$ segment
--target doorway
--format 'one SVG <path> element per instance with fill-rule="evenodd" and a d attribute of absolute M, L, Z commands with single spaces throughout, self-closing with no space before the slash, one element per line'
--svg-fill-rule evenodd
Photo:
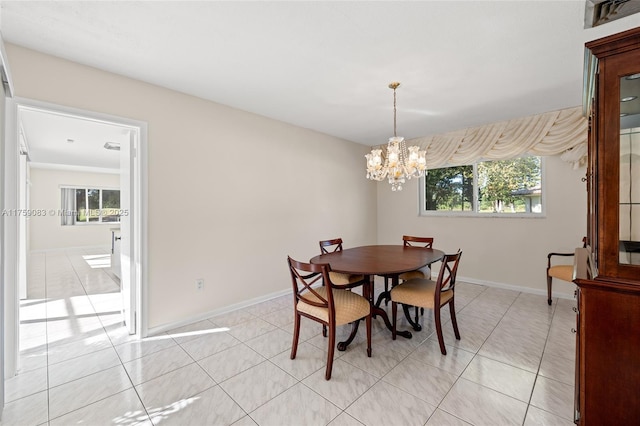
<path fill-rule="evenodd" d="M 145 275 L 144 249 L 146 198 L 146 123 L 118 117 L 25 99 L 16 98 L 11 101 L 6 143 L 15 143 L 15 157 L 6 161 L 15 161 L 14 173 L 7 167 L 7 182 L 15 182 L 17 211 L 27 212 L 16 220 L 15 257 L 6 261 L 14 266 L 16 288 L 11 289 L 12 297 L 7 297 L 4 303 L 12 305 L 7 311 L 13 313 L 15 336 L 5 344 L 5 370 L 9 375 L 17 371 L 20 325 L 18 318 L 20 299 L 27 296 L 27 275 L 30 250 L 48 251 L 47 242 L 38 241 L 38 247 L 33 247 L 30 232 L 44 232 L 33 224 L 41 225 L 48 219 L 49 231 L 59 233 L 48 238 L 68 249 L 76 250 L 84 246 L 91 246 L 90 252 L 82 258 L 92 267 L 110 267 L 116 255 L 121 266 L 113 277 L 118 276 L 122 303 L 122 315 L 130 333 L 140 338 L 146 335 L 143 279 Z M 30 200 L 31 185 L 28 170 L 35 168 L 59 171 L 52 175 L 73 171 L 76 176 L 96 176 L 100 174 L 117 174 L 119 184 L 97 184 L 91 182 L 84 185 L 78 180 L 57 183 L 57 188 L 50 191 L 50 201 L 34 205 Z M 109 257 L 91 252 L 94 248 L 90 234 L 110 234 L 109 240 L 99 239 L 111 252 Z M 72 209 L 62 203 L 64 191 L 74 193 Z M 109 215 L 105 207 L 117 191 L 120 195 L 118 206 L 109 205 Z M 49 130 L 49 139 L 35 141 Z M 82 192 L 86 195 L 87 205 L 82 205 Z M 71 216 L 74 223 L 64 223 Z M 91 200 L 99 202 L 92 205 Z"/>

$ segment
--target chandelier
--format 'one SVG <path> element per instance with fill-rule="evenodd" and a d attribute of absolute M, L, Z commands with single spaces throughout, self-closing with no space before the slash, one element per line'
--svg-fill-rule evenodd
<path fill-rule="evenodd" d="M 373 149 L 370 153 L 365 156 L 367 161 L 367 178 L 376 181 L 380 181 L 387 177 L 393 191 L 402 191 L 402 186 L 406 180 L 416 177 L 424 176 L 426 168 L 426 151 L 419 151 L 419 146 L 412 146 L 407 148 L 403 137 L 398 137 L 396 133 L 396 90 L 400 84 L 399 82 L 391 82 L 388 87 L 393 89 L 394 132 L 394 136 L 389 139 L 385 155 L 382 148 Z"/>

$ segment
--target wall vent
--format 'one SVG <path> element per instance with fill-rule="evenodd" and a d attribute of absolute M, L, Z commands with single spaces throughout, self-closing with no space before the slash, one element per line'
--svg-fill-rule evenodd
<path fill-rule="evenodd" d="M 640 1 L 624 0 L 586 0 L 585 11 L 585 28 L 590 28 L 602 25 L 627 16 L 640 12 Z"/>

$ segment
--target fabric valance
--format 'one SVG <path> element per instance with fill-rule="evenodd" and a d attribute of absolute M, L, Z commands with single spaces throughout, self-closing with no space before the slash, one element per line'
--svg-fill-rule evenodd
<path fill-rule="evenodd" d="M 426 151 L 427 167 L 431 169 L 442 167 L 471 164 L 481 160 L 498 160 L 514 158 L 526 154 L 545 156 L 562 154 L 561 158 L 577 168 L 586 162 L 587 148 L 588 121 L 583 115 L 582 107 L 574 107 L 482 126 L 455 131 L 439 135 L 416 138 L 407 141 L 408 146 L 417 145 Z"/>

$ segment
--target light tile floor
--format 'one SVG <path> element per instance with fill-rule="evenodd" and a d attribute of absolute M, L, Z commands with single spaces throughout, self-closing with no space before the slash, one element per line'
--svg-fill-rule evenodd
<path fill-rule="evenodd" d="M 28 299 L 21 302 L 21 366 L 18 375 L 5 381 L 6 404 L 0 425 L 144 424 L 181 425 L 492 425 L 572 425 L 575 339 L 570 329 L 575 326 L 574 300 L 555 299 L 550 308 L 545 297 L 459 282 L 456 294 L 456 308 L 462 340 L 456 341 L 446 312 L 443 326 L 448 355 L 441 356 L 430 311 L 425 313 L 422 332 L 413 332 L 413 338 L 393 340 L 380 319 L 374 320 L 373 357 L 366 357 L 364 327 L 346 352 L 336 352 L 332 380 L 324 381 L 326 341 L 318 324 L 303 320 L 297 359 L 289 360 L 293 320 L 290 297 L 282 297 L 244 309 L 204 320 L 142 341 L 131 340 L 123 326 L 119 306 L 119 287 L 105 270 L 109 255 L 102 251 L 66 251 L 31 254 Z"/>

